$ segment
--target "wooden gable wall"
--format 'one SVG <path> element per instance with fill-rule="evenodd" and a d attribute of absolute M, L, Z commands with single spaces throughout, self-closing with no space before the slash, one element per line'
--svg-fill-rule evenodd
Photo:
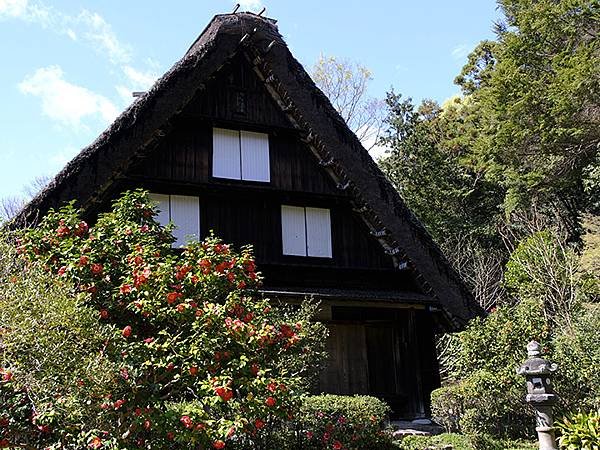
<path fill-rule="evenodd" d="M 153 192 L 168 194 L 194 195 L 200 198 L 201 238 L 213 230 L 221 238 L 236 245 L 253 244 L 258 262 L 265 272 L 270 272 L 272 285 L 343 287 L 419 291 L 410 273 L 395 270 L 393 261 L 352 208 L 351 200 L 346 192 L 338 188 L 271 97 L 243 57 L 239 56 L 230 61 L 176 118 L 172 118 L 173 128 L 161 141 L 147 158 L 134 165 L 121 180 L 121 189 L 143 187 Z M 212 178 L 213 127 L 236 129 L 268 133 L 271 181 L 267 183 Z M 294 257 L 282 255 L 281 224 L 281 204 L 327 208 L 331 209 L 333 258 Z M 291 266 L 296 268 L 294 274 L 281 268 Z"/>

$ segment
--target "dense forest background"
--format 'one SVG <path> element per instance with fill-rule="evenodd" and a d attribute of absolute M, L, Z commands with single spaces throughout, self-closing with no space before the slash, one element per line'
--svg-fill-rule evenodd
<path fill-rule="evenodd" d="M 438 348 L 445 385 L 433 393 L 433 415 L 448 429 L 484 438 L 531 437 L 530 412 L 523 402 L 523 383 L 514 371 L 525 356 L 524 346 L 531 338 L 542 342 L 547 356 L 560 364 L 555 387 L 560 396 L 559 412 L 564 416 L 578 410 L 596 411 L 600 405 L 597 374 L 600 369 L 600 310 L 598 306 L 600 283 L 600 19 L 600 2 L 592 0 L 499 0 L 498 5 L 503 19 L 495 24 L 496 40 L 481 42 L 469 56 L 468 61 L 455 81 L 463 93 L 440 104 L 427 100 L 418 105 L 392 90 L 386 97 L 387 115 L 383 122 L 380 142 L 390 149 L 378 162 L 414 213 L 423 222 L 471 288 L 478 302 L 491 314 L 486 319 L 473 321 L 464 333 L 441 337 Z"/>
<path fill-rule="evenodd" d="M 313 69 L 313 77 L 368 149 L 377 144 L 388 149 L 378 162 L 410 208 L 426 227 L 470 285 L 478 301 L 487 309 L 510 300 L 503 281 L 507 262 L 520 244 L 538 232 L 551 233 L 551 239 L 565 251 L 573 249 L 580 257 L 576 266 L 592 275 L 600 270 L 600 146 L 600 47 L 598 37 L 600 26 L 600 9 L 598 1 L 502 0 L 497 3 L 504 19 L 493 25 L 498 39 L 482 41 L 468 57 L 468 62 L 454 80 L 461 90 L 461 94 L 447 100 L 441 105 L 429 99 L 415 105 L 411 99 L 391 90 L 384 101 L 367 97 L 367 86 L 372 76 L 369 70 L 358 63 L 334 57 L 322 57 Z"/>
<path fill-rule="evenodd" d="M 497 41 L 482 41 L 470 55 L 467 63 L 455 80 L 463 94 L 448 100 L 442 106 L 428 100 L 418 105 L 391 91 L 386 98 L 389 111 L 382 140 L 392 150 L 379 163 L 414 212 L 424 223 L 473 288 L 479 302 L 487 308 L 508 299 L 498 284 L 502 279 L 502 268 L 521 241 L 537 232 L 550 229 L 557 240 L 575 245 L 582 257 L 579 268 L 598 273 L 599 265 L 598 231 L 600 208 L 600 49 L 598 38 L 600 27 L 598 1 L 554 1 L 504 0 L 498 3 L 505 19 L 495 25 Z"/>
<path fill-rule="evenodd" d="M 559 416 L 568 416 L 577 410 L 594 411 L 600 407 L 600 337 L 597 332 L 600 325 L 600 52 L 600 3 L 596 0 L 498 0 L 502 20 L 495 24 L 496 39 L 480 42 L 455 80 L 462 93 L 439 104 L 428 99 L 419 104 L 393 90 L 387 94 L 384 105 L 366 97 L 365 86 L 372 74 L 358 63 L 323 56 L 312 72 L 317 82 L 368 149 L 376 142 L 388 151 L 377 161 L 415 215 L 421 220 L 489 315 L 473 321 L 464 332 L 439 337 L 438 352 L 444 383 L 432 396 L 433 417 L 448 430 L 478 437 L 476 448 L 493 448 L 497 439 L 532 438 L 531 412 L 523 401 L 523 382 L 514 370 L 526 358 L 525 345 L 534 338 L 542 343 L 547 357 L 558 362 L 556 389 L 560 397 Z M 598 430 L 591 420 L 578 418 L 568 423 L 588 420 L 581 429 Z M 573 448 L 583 448 L 578 440 Z"/>

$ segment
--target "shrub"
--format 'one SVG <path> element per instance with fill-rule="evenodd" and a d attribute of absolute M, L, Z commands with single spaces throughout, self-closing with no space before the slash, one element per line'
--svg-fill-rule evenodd
<path fill-rule="evenodd" d="M 600 412 L 593 412 L 589 413 L 579 412 L 569 416 L 558 422 L 556 425 L 559 431 L 559 441 L 561 448 L 568 450 L 596 450 L 600 449 Z"/>
<path fill-rule="evenodd" d="M 383 425 L 390 411 L 389 405 L 373 397 L 363 396 L 318 395 L 306 397 L 303 402 L 298 414 L 294 420 L 294 437 L 287 440 L 294 443 L 288 448 L 303 449 L 386 449 L 392 446 L 390 435 L 383 432 Z"/>
<path fill-rule="evenodd" d="M 469 436 L 457 434 L 443 434 L 435 436 L 406 436 L 399 444 L 400 450 L 443 450 L 450 447 L 454 450 L 537 450 L 538 446 L 537 443 L 521 441 L 501 440 L 494 439 L 486 435 L 476 436 Z"/>
<path fill-rule="evenodd" d="M 548 328 L 543 317 L 541 303 L 529 299 L 515 306 L 500 307 L 484 320 L 478 319 L 473 320 L 466 330 L 456 336 L 460 350 L 453 371 L 453 382 L 432 392 L 432 412 L 434 419 L 448 431 L 479 435 L 489 434 L 498 438 L 527 438 L 533 436 L 532 413 L 523 400 L 525 393 L 525 382 L 523 378 L 516 375 L 516 368 L 524 361 L 526 344 L 533 338 L 541 342 L 548 342 Z"/>
<path fill-rule="evenodd" d="M 600 379 L 598 375 L 600 368 L 600 321 L 600 304 L 587 305 L 578 316 L 573 328 L 559 333 L 554 340 L 554 354 L 550 357 L 558 363 L 558 370 L 555 376 L 554 385 L 560 400 L 560 405 L 563 412 L 579 410 L 595 410 L 600 409 Z"/>
<path fill-rule="evenodd" d="M 144 191 L 129 192 L 115 202 L 113 211 L 101 215 L 92 229 L 81 219 L 72 204 L 48 214 L 37 227 L 22 234 L 19 248 L 23 269 L 11 259 L 3 274 L 25 285 L 37 283 L 30 275 L 46 271 L 45 279 L 51 280 L 30 295 L 1 285 L 0 299 L 7 308 L 1 317 L 2 341 L 6 343 L 2 363 L 3 376 L 2 393 L 11 404 L 0 408 L 3 413 L 0 442 L 11 445 L 22 442 L 35 442 L 29 448 L 125 448 L 185 449 L 195 446 L 205 448 L 245 448 L 263 440 L 271 428 L 295 414 L 312 376 L 318 371 L 323 354 L 324 326 L 309 320 L 315 307 L 305 306 L 298 311 L 275 306 L 255 292 L 261 281 L 250 248 L 244 246 L 239 253 L 212 235 L 202 243 L 192 243 L 181 252 L 173 252 L 170 229 L 161 227 L 154 219 L 155 213 Z M 54 395 L 54 402 L 47 401 L 47 393 Z M 63 346 L 55 335 L 66 339 Z M 72 312 L 73 319 L 60 316 Z M 47 292 L 46 284 L 56 288 Z"/>
<path fill-rule="evenodd" d="M 444 435 L 432 436 L 407 436 L 403 438 L 399 444 L 400 450 L 444 449 L 451 445 L 453 450 L 474 450 L 467 436 L 456 434 L 442 434 Z"/>
<path fill-rule="evenodd" d="M 71 286 L 67 280 L 57 278 L 34 265 L 27 267 L 17 259 L 15 249 L 4 237 L 0 235 L 0 448 L 13 442 L 28 448 L 41 448 L 48 434 L 52 429 L 61 428 L 70 431 L 71 423 L 92 419 L 84 417 L 87 401 L 91 398 L 101 398 L 109 394 L 113 376 L 118 370 L 117 366 L 99 351 L 114 332 L 112 325 L 98 322 L 96 310 L 82 304 L 80 298 L 69 293 Z"/>
<path fill-rule="evenodd" d="M 466 387 L 467 383 L 463 382 L 453 382 L 435 390 L 431 394 L 431 403 L 432 415 L 435 421 L 445 429 L 449 433 L 454 433 L 462 431 L 460 421 L 465 412 L 466 402 L 468 395 Z"/>

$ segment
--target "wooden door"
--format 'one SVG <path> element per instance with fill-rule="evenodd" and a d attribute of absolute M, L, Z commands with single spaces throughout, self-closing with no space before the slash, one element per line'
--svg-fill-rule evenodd
<path fill-rule="evenodd" d="M 325 347 L 329 356 L 326 368 L 321 372 L 319 383 L 319 391 L 328 393 L 345 395 L 350 394 L 369 394 L 369 373 L 364 324 L 329 324 L 329 336 Z"/>

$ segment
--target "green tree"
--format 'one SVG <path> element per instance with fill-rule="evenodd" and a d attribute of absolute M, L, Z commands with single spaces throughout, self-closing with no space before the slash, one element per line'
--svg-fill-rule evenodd
<path fill-rule="evenodd" d="M 596 0 L 500 0 L 498 4 L 505 19 L 497 25 L 497 42 L 483 41 L 469 57 L 469 61 L 456 80 L 473 106 L 472 113 L 480 115 L 480 123 L 469 150 L 479 166 L 486 167 L 486 177 L 504 187 L 506 192 L 503 205 L 508 214 L 520 209 L 544 215 L 560 225 L 575 238 L 579 232 L 579 213 L 583 210 L 596 208 L 593 192 L 597 192 L 597 158 L 600 141 L 600 25 L 600 3 Z"/>
<path fill-rule="evenodd" d="M 0 370 L 0 447 L 15 445 L 27 448 L 175 448 L 260 448 L 268 443 L 269 431 L 292 416 L 322 360 L 323 325 L 310 321 L 311 306 L 296 310 L 274 305 L 255 291 L 261 281 L 250 247 L 243 247 L 239 252 L 212 236 L 200 243 L 190 243 L 181 253 L 171 250 L 172 234 L 156 222 L 152 205 L 143 191 L 125 193 L 110 212 L 100 215 L 94 227 L 88 227 L 71 204 L 48 214 L 37 227 L 24 232 L 18 246 L 19 260 L 4 242 L 0 270 L 0 324 L 2 351 Z"/>

